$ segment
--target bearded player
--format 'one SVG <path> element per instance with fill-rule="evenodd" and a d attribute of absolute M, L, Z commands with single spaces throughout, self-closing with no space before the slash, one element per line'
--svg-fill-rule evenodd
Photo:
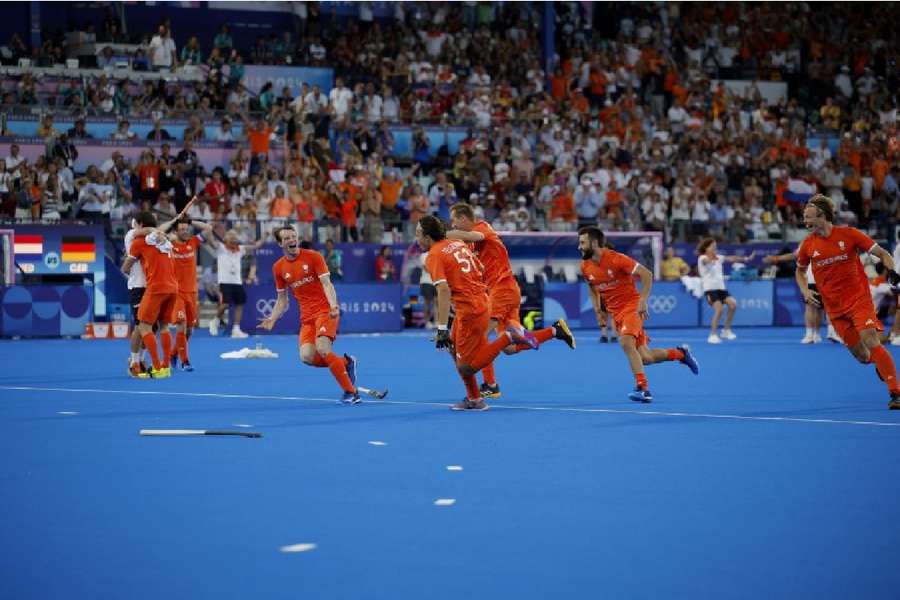
<path fill-rule="evenodd" d="M 174 266 L 178 283 L 178 302 L 176 310 L 176 330 L 175 343 L 169 351 L 172 368 L 176 367 L 180 358 L 181 370 L 189 372 L 194 370 L 189 359 L 188 342 L 197 323 L 198 311 L 197 253 L 204 240 L 212 236 L 212 224 L 182 219 L 177 222 L 175 235 L 172 241 Z M 203 234 L 195 235 L 193 230 L 194 226 L 201 230 Z"/>
<path fill-rule="evenodd" d="M 357 359 L 351 355 L 337 356 L 332 349 L 338 330 L 340 309 L 335 289 L 330 279 L 330 273 L 321 254 L 313 250 L 301 248 L 296 231 L 292 227 L 286 226 L 274 231 L 274 236 L 285 254 L 273 265 L 273 275 L 277 292 L 277 299 L 270 317 L 260 320 L 259 328 L 270 331 L 289 306 L 288 291 L 289 288 L 299 304 L 301 316 L 301 327 L 299 335 L 300 357 L 305 364 L 316 367 L 329 369 L 343 391 L 341 402 L 348 404 L 357 404 L 361 402 L 356 385 Z"/>
<path fill-rule="evenodd" d="M 646 403 L 653 402 L 643 366 L 666 361 L 678 361 L 688 366 L 695 375 L 699 373 L 699 368 L 687 345 L 666 349 L 651 349 L 648 345 L 650 340 L 643 328 L 643 323 L 649 316 L 647 302 L 652 287 L 653 275 L 648 269 L 633 259 L 606 247 L 604 234 L 598 227 L 590 226 L 579 230 L 579 250 L 583 256 L 582 272 L 592 294 L 604 302 L 612 317 L 619 335 L 619 342 L 628 360 L 636 381 L 636 389 L 628 395 L 631 400 Z M 636 274 L 642 283 L 640 292 L 636 289 L 634 279 Z"/>
<path fill-rule="evenodd" d="M 521 291 L 511 269 L 507 250 L 499 236 L 488 223 L 482 220 L 476 220 L 473 208 L 465 203 L 456 203 L 450 209 L 452 230 L 446 233 L 446 239 L 459 240 L 473 244 L 476 255 L 484 267 L 484 281 L 487 286 L 491 305 L 491 315 L 488 329 L 496 331 L 499 337 L 511 323 L 522 328 L 519 313 L 521 298 Z M 533 344 L 508 345 L 503 351 L 507 355 L 530 349 L 554 338 L 562 340 L 574 350 L 577 342 L 565 321 L 561 318 L 551 326 L 534 332 L 526 332 L 526 337 L 533 337 Z M 481 395 L 488 398 L 499 398 L 501 394 L 496 379 L 492 361 L 482 371 L 483 383 L 481 387 Z"/>
<path fill-rule="evenodd" d="M 507 324 L 507 330 L 499 334 L 492 343 L 487 339 L 491 318 L 491 304 L 483 278 L 483 266 L 464 241 L 446 239 L 445 223 L 429 214 L 417 223 L 416 240 L 421 249 L 427 252 L 425 267 L 432 279 L 436 289 L 436 349 L 448 349 L 453 354 L 458 371 L 465 385 L 467 395 L 463 401 L 450 407 L 454 410 L 468 410 L 481 411 L 489 409 L 480 393 L 475 374 L 489 364 L 509 345 L 530 344 L 521 326 L 511 322 Z M 451 335 L 448 329 L 449 315 L 451 300 L 456 312 Z"/>
<path fill-rule="evenodd" d="M 810 233 L 801 244 L 797 252 L 797 267 L 795 278 L 805 301 L 810 304 L 823 307 L 838 334 L 853 356 L 862 364 L 874 363 L 878 375 L 885 383 L 890 394 L 889 409 L 894 410 L 900 409 L 900 394 L 895 363 L 889 352 L 881 345 L 879 333 L 884 329 L 877 317 L 865 272 L 858 256 L 860 252 L 867 252 L 880 259 L 886 270 L 885 275 L 889 283 L 896 287 L 900 282 L 892 256 L 861 231 L 851 227 L 833 225 L 834 205 L 828 197 L 818 194 L 808 201 L 803 214 L 805 226 Z M 806 270 L 811 264 L 817 290 L 812 290 L 807 283 Z"/>

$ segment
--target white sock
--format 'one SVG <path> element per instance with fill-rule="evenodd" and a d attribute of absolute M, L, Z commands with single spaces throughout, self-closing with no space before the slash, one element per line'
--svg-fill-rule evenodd
<path fill-rule="evenodd" d="M 813 334 L 814 333 L 812 328 L 807 327 L 806 330 L 806 335 L 811 337 Z"/>
<path fill-rule="evenodd" d="M 141 358 L 141 352 L 132 352 L 130 356 L 130 361 L 132 364 L 135 363 L 140 362 Z"/>

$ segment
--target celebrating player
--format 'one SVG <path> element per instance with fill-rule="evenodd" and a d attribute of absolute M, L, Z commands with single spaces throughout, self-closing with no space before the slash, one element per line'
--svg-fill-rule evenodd
<path fill-rule="evenodd" d="M 805 330 L 805 334 L 800 343 L 803 344 L 812 344 L 821 342 L 821 337 L 819 332 L 823 317 L 823 309 L 819 306 L 815 306 L 807 302 L 804 314 Z M 796 260 L 796 251 L 794 252 L 767 256 L 763 258 L 763 262 L 769 264 L 776 264 L 782 262 L 788 262 Z M 837 334 L 830 320 L 827 326 L 827 338 L 832 341 L 838 343 L 844 343 Z M 806 278 L 809 289 L 817 293 L 817 290 L 811 267 L 808 266 L 806 272 Z"/>
<path fill-rule="evenodd" d="M 718 255 L 716 241 L 712 238 L 704 238 L 697 247 L 698 261 L 698 271 L 701 278 L 702 290 L 708 302 L 714 310 L 708 343 L 715 344 L 721 343 L 721 338 L 728 340 L 733 340 L 737 337 L 730 328 L 736 311 L 736 302 L 726 289 L 723 268 L 724 262 L 750 261 L 755 255 L 755 251 L 746 257 Z M 723 303 L 728 309 L 721 337 L 717 333 L 718 324 L 723 308 Z"/>
<path fill-rule="evenodd" d="M 885 276 L 892 286 L 900 285 L 900 277 L 895 270 L 892 256 L 861 231 L 851 227 L 833 225 L 834 209 L 831 199 L 818 193 L 808 201 L 803 214 L 805 224 L 810 233 L 801 244 L 798 252 L 795 278 L 806 302 L 815 306 L 823 306 L 835 329 L 855 358 L 863 364 L 874 363 L 878 375 L 885 383 L 890 394 L 889 410 L 900 409 L 900 387 L 893 358 L 881 344 L 879 334 L 884 328 L 877 318 L 866 275 L 858 256 L 859 252 L 867 252 L 880 259 L 886 269 Z M 806 269 L 811 264 L 818 291 L 810 289 L 806 279 Z"/>
<path fill-rule="evenodd" d="M 648 347 L 650 339 L 644 331 L 643 322 L 649 316 L 647 302 L 652 286 L 653 275 L 648 269 L 630 257 L 605 247 L 603 233 L 598 227 L 590 226 L 579 229 L 579 249 L 583 258 L 582 271 L 592 294 L 602 299 L 611 314 L 620 337 L 619 342 L 628 360 L 636 381 L 636 389 L 628 395 L 631 400 L 648 403 L 653 401 L 643 366 L 666 361 L 680 361 L 689 367 L 695 375 L 699 372 L 698 364 L 686 345 L 668 349 L 652 349 Z M 635 288 L 634 275 L 639 276 L 641 283 L 640 292 Z"/>
<path fill-rule="evenodd" d="M 172 245 L 162 232 L 155 230 L 146 235 L 137 235 L 130 246 L 128 257 L 122 267 L 122 272 L 128 275 L 135 262 L 139 260 L 146 276 L 147 284 L 146 289 L 138 309 L 138 329 L 145 346 L 152 359 L 152 367 L 148 377 L 156 378 L 170 377 L 169 358 L 168 350 L 171 346 L 171 335 L 167 326 L 174 321 L 178 290 L 174 264 L 171 256 Z M 140 227 L 156 228 L 157 223 L 155 216 L 148 212 L 141 212 L 134 218 Z M 161 354 L 152 327 L 158 320 L 160 327 L 160 341 L 162 345 Z M 143 372 L 137 377 L 147 377 Z M 137 358 L 132 356 L 133 361 Z"/>
<path fill-rule="evenodd" d="M 491 305 L 491 316 L 488 330 L 495 330 L 500 336 L 511 322 L 521 328 L 519 313 L 521 301 L 521 292 L 511 269 L 507 250 L 499 236 L 487 222 L 480 220 L 476 221 L 473 208 L 465 203 L 457 203 L 450 208 L 452 230 L 445 233 L 448 240 L 459 240 L 473 244 L 476 255 L 484 267 L 484 281 L 487 286 Z M 574 350 L 576 342 L 565 321 L 560 319 L 551 326 L 531 333 L 526 330 L 526 337 L 534 337 L 533 344 L 509 345 L 502 351 L 506 354 L 512 354 L 535 347 L 553 338 L 562 339 Z M 496 379 L 492 361 L 482 369 L 483 383 L 481 387 L 482 397 L 499 398 L 501 394 Z"/>
<path fill-rule="evenodd" d="M 275 230 L 274 234 L 285 255 L 273 265 L 273 275 L 277 292 L 277 299 L 271 315 L 260 321 L 259 328 L 270 331 L 289 306 L 288 291 L 289 287 L 300 306 L 301 326 L 299 335 L 300 357 L 303 362 L 313 367 L 328 367 L 343 391 L 342 403 L 355 404 L 361 402 L 356 385 L 357 359 L 347 354 L 339 358 L 332 350 L 339 323 L 340 307 L 324 258 L 318 252 L 301 248 L 296 231 L 290 225 Z"/>
<path fill-rule="evenodd" d="M 172 367 L 176 366 L 180 358 L 182 371 L 194 371 L 189 359 L 188 341 L 197 322 L 198 312 L 197 253 L 203 240 L 212 238 L 212 225 L 201 222 L 181 219 L 177 223 L 172 255 L 178 284 L 178 304 L 176 310 L 176 334 L 175 343 L 169 351 Z M 194 235 L 193 226 L 201 229 L 203 235 Z M 166 231 L 168 227 L 162 226 L 161 230 Z"/>
<path fill-rule="evenodd" d="M 536 347 L 526 337 L 523 328 L 515 322 L 508 322 L 506 331 L 499 334 L 492 343 L 487 340 L 491 317 L 491 306 L 483 276 L 483 265 L 463 241 L 446 239 L 445 223 L 429 214 L 418 221 L 415 238 L 421 249 L 428 252 L 425 264 L 436 288 L 436 321 L 437 325 L 436 348 L 449 350 L 453 353 L 458 371 L 466 387 L 467 395 L 463 401 L 450 407 L 454 410 L 485 410 L 489 407 L 481 396 L 475 374 L 493 361 L 506 346 L 524 344 Z M 456 311 L 452 332 L 447 331 L 451 299 Z"/>

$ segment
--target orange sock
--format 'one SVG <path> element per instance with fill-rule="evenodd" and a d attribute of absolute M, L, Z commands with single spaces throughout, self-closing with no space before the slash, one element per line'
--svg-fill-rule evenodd
<path fill-rule="evenodd" d="M 504 348 L 510 344 L 510 337 L 505 333 L 499 336 L 492 342 L 488 343 L 486 339 L 484 344 L 475 356 L 469 366 L 476 371 L 480 371 L 497 357 Z"/>
<path fill-rule="evenodd" d="M 543 329 L 532 332 L 534 336 L 540 344 L 542 344 L 554 338 L 554 332 L 553 327 L 548 327 Z"/>
<path fill-rule="evenodd" d="M 890 392 L 900 392 L 900 385 L 898 385 L 896 367 L 893 359 L 891 355 L 883 346 L 879 345 L 871 351 L 870 361 L 876 365 L 876 368 L 884 381 Z"/>
<path fill-rule="evenodd" d="M 189 363 L 189 360 L 187 348 L 187 337 L 185 332 L 180 332 L 176 332 L 176 341 L 175 346 L 177 350 L 180 360 L 184 363 Z"/>
<path fill-rule="evenodd" d="M 164 356 L 162 365 L 164 368 L 170 366 L 170 354 L 168 351 L 172 345 L 172 337 L 168 328 L 164 328 L 160 334 L 160 341 Z"/>
<path fill-rule="evenodd" d="M 143 342 L 146 349 L 150 354 L 153 367 L 155 369 L 161 368 L 158 344 L 155 336 L 152 332 L 145 334 L 142 338 Z"/>
<path fill-rule="evenodd" d="M 314 362 L 312 366 L 319 368 L 321 368 L 329 366 L 325 359 L 317 351 L 314 357 Z"/>
<path fill-rule="evenodd" d="M 684 351 L 677 349 L 666 349 L 667 357 L 668 361 L 680 361 L 684 359 Z"/>
<path fill-rule="evenodd" d="M 462 376 L 463 381 L 465 385 L 467 393 L 467 399 L 472 400 L 476 400 L 481 398 L 480 391 L 478 386 L 477 381 L 474 375 L 466 377 Z"/>
<path fill-rule="evenodd" d="M 481 372 L 483 381 L 486 384 L 492 385 L 496 385 L 496 380 L 493 362 L 491 362 L 483 368 Z"/>
<path fill-rule="evenodd" d="M 645 373 L 639 373 L 635 375 L 636 382 L 638 387 L 642 390 L 648 390 L 648 382 Z"/>
<path fill-rule="evenodd" d="M 324 359 L 333 375 L 340 386 L 345 392 L 354 392 L 356 391 L 347 373 L 346 366 L 346 360 L 342 357 L 338 357 L 335 353 L 331 352 Z"/>

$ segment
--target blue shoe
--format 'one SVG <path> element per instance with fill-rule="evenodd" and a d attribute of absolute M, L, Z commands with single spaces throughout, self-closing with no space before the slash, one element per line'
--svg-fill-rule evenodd
<path fill-rule="evenodd" d="M 689 367 L 692 372 L 696 375 L 699 374 L 699 365 L 696 359 L 691 352 L 688 345 L 684 344 L 676 348 L 683 352 L 684 356 L 681 362 Z"/>
<path fill-rule="evenodd" d="M 356 357 L 344 353 L 344 357 L 346 361 L 346 368 L 348 376 L 352 384 L 356 387 L 356 382 L 358 362 Z"/>
<path fill-rule="evenodd" d="M 647 403 L 651 403 L 653 399 L 650 390 L 644 390 L 637 388 L 633 391 L 628 394 L 629 399 L 636 402 Z"/>
<path fill-rule="evenodd" d="M 182 363 L 181 364 L 181 370 L 187 372 L 192 372 L 195 370 L 189 362 L 184 362 Z"/>
<path fill-rule="evenodd" d="M 340 402 L 344 404 L 354 405 L 360 403 L 361 403 L 361 399 L 357 392 L 344 392 Z"/>

